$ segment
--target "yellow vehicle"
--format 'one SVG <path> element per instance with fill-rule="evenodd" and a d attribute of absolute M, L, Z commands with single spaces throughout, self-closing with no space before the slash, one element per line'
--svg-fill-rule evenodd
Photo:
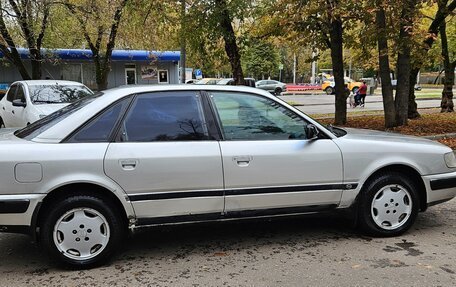
<path fill-rule="evenodd" d="M 332 77 L 328 79 L 323 81 L 322 86 L 322 90 L 326 92 L 326 94 L 330 95 L 334 93 L 335 91 L 335 85 L 334 78 Z M 356 92 L 362 84 L 363 83 L 359 82 L 353 80 L 348 77 L 344 77 L 344 83 L 347 84 L 348 84 L 348 88 L 354 93 L 356 93 Z"/>

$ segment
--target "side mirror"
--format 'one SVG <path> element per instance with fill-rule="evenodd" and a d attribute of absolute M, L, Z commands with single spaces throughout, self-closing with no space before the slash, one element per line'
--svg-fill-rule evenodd
<path fill-rule="evenodd" d="M 316 126 L 315 126 L 312 124 L 308 124 L 306 127 L 306 137 L 309 141 L 310 140 L 318 139 L 319 131 Z"/>
<path fill-rule="evenodd" d="M 26 103 L 21 101 L 20 99 L 15 99 L 14 101 L 13 99 L 12 105 L 16 107 L 26 107 Z"/>

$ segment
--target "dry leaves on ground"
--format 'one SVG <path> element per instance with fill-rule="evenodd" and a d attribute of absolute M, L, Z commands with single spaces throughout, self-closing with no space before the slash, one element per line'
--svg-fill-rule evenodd
<path fill-rule="evenodd" d="M 383 131 L 396 132 L 409 135 L 422 136 L 450 134 L 456 133 L 456 113 L 432 113 L 430 114 L 424 114 L 418 119 L 408 121 L 408 125 L 391 129 L 385 129 L 384 124 L 384 119 L 383 115 L 349 117 L 345 127 L 361 128 L 366 129 L 370 129 Z M 456 139 L 443 139 L 438 141 L 455 149 L 456 149 Z M 334 119 L 321 119 L 320 122 L 324 124 L 331 124 Z"/>

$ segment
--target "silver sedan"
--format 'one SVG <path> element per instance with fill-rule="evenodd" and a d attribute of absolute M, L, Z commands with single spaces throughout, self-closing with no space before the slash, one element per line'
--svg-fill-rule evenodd
<path fill-rule="evenodd" d="M 429 206 L 452 199 L 456 194 L 456 154 L 447 146 L 419 138 L 365 130 L 326 128 L 311 118 L 265 91 L 246 87 L 181 85 L 177 86 L 139 86 L 114 89 L 82 99 L 20 130 L 0 129 L 0 230 L 6 232 L 23 232 L 35 237 L 54 259 L 66 265 L 88 268 L 105 262 L 119 247 L 128 230 L 152 225 L 304 214 L 325 211 L 350 210 L 365 233 L 377 236 L 393 236 L 401 234 L 411 227 L 419 211 L 425 211 Z"/>

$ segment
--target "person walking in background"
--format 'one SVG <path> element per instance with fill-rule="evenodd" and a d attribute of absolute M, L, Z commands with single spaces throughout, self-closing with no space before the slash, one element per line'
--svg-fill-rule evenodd
<path fill-rule="evenodd" d="M 367 88 L 366 81 L 363 81 L 361 86 L 360 86 L 358 91 L 359 95 L 360 98 L 359 103 L 363 108 L 365 104 L 365 99 L 367 92 Z"/>

